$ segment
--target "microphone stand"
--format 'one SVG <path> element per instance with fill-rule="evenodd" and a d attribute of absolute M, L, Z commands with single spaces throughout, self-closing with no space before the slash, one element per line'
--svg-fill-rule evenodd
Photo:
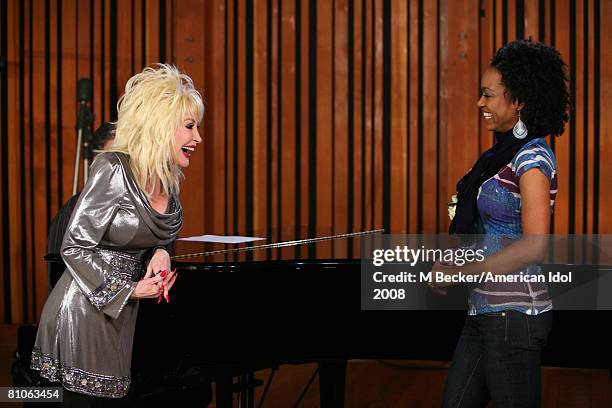
<path fill-rule="evenodd" d="M 73 196 L 77 193 L 79 174 L 79 164 L 81 157 L 81 148 L 83 151 L 83 169 L 84 183 L 88 181 L 89 163 L 91 159 L 92 152 L 91 145 L 91 127 L 93 120 L 93 116 L 87 104 L 88 101 L 91 100 L 91 91 L 87 89 L 87 85 L 91 86 L 88 79 L 80 79 L 77 86 L 79 95 L 79 112 L 77 124 L 77 143 L 75 155 L 73 185 Z"/>

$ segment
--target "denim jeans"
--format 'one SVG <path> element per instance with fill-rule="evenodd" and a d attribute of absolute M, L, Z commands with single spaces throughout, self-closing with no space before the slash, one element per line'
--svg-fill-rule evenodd
<path fill-rule="evenodd" d="M 454 353 L 453 359 L 445 385 L 443 408 L 475 408 L 486 407 L 491 399 L 495 408 L 523 408 L 540 407 L 541 397 L 541 350 L 545 344 L 552 325 L 552 313 L 548 312 L 533 316 L 514 311 L 467 316 L 465 325 Z"/>

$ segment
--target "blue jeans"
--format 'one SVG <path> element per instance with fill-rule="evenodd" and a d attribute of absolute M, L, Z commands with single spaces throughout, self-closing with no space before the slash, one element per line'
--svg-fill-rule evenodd
<path fill-rule="evenodd" d="M 545 344 L 552 325 L 552 313 L 548 312 L 533 316 L 514 311 L 467 316 L 466 322 L 455 351 L 445 386 L 443 404 L 443 408 L 475 408 L 486 407 L 491 399 L 496 408 L 523 408 L 540 407 L 541 397 L 541 350 Z"/>

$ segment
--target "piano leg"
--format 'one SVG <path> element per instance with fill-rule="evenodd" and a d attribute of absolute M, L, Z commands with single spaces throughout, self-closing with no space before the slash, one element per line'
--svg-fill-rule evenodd
<path fill-rule="evenodd" d="M 225 374 L 219 374 L 216 379 L 216 387 L 215 391 L 216 395 L 216 408 L 232 408 L 233 396 L 233 376 L 229 373 Z"/>
<path fill-rule="evenodd" d="M 344 405 L 346 369 L 347 361 L 342 359 L 341 361 L 327 362 L 323 362 L 319 363 L 320 408 L 339 408 L 344 407 Z"/>
<path fill-rule="evenodd" d="M 239 382 L 240 390 L 239 394 L 240 402 L 240 407 L 246 407 L 248 408 L 255 407 L 254 396 L 254 387 L 258 385 L 254 382 L 256 381 L 253 372 L 248 372 L 239 376 Z"/>

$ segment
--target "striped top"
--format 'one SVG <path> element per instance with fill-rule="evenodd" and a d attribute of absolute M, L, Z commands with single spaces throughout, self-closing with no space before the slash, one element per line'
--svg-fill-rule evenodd
<path fill-rule="evenodd" d="M 551 213 L 553 208 L 557 192 L 557 167 L 554 154 L 543 137 L 528 141 L 517 153 L 510 163 L 504 167 L 495 175 L 483 183 L 478 194 L 477 203 L 484 235 L 485 256 L 493 254 L 522 235 L 521 210 L 521 197 L 519 183 L 520 177 L 529 170 L 537 168 L 549 179 Z M 470 290 L 468 313 L 472 315 L 507 310 L 514 310 L 532 315 L 550 310 L 552 306 L 545 283 L 484 283 Z M 524 269 L 522 274 L 536 274 L 541 272 L 539 266 L 531 265 Z"/>

